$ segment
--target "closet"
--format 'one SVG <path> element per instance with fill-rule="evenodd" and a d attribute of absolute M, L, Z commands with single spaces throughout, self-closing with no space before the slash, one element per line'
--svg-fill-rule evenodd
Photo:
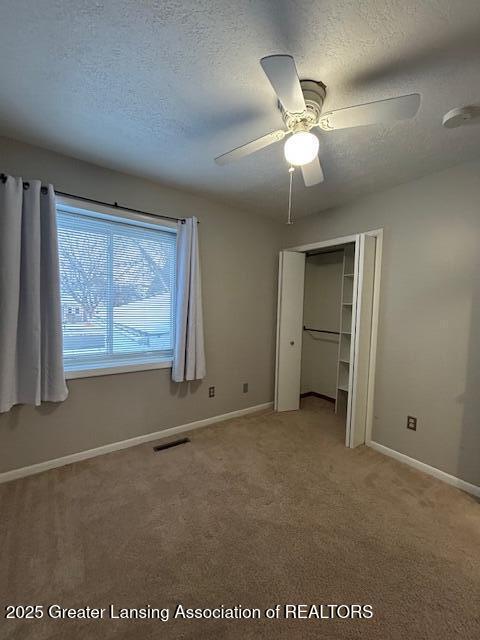
<path fill-rule="evenodd" d="M 335 401 L 337 394 L 338 359 L 343 268 L 343 250 L 334 250 L 307 254 L 305 264 L 305 279 L 303 313 L 302 357 L 301 366 L 301 396 L 313 395 Z"/>
<path fill-rule="evenodd" d="M 332 408 L 345 422 L 345 446 L 354 447 L 363 443 L 371 427 L 376 340 L 376 324 L 378 316 L 378 287 L 381 264 L 381 231 L 360 234 L 332 241 L 326 241 L 280 251 L 274 410 L 289 411 L 300 409 L 300 395 L 316 395 L 332 401 Z"/>
<path fill-rule="evenodd" d="M 301 371 L 301 397 L 314 396 L 332 401 L 332 408 L 346 419 L 350 381 L 350 376 L 354 265 L 354 244 L 349 244 L 342 247 L 314 251 L 306 254 L 303 314 L 303 325 Z"/>

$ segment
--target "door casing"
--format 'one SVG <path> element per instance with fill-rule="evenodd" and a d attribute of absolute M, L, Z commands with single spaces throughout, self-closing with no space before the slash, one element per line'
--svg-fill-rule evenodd
<path fill-rule="evenodd" d="M 367 397 L 366 408 L 365 428 L 364 433 L 353 433 L 347 428 L 346 446 L 353 447 L 363 443 L 370 444 L 372 437 L 375 378 L 380 292 L 382 253 L 383 229 L 377 229 L 358 234 L 350 235 L 288 248 L 282 251 L 305 253 L 315 250 L 352 243 L 356 243 L 357 248 L 362 241 L 360 236 L 373 236 L 375 240 L 374 282 L 372 300 L 372 314 L 370 332 L 370 339 L 368 373 L 368 382 L 366 386 Z M 279 406 L 279 390 L 278 386 L 281 326 L 282 282 L 282 268 L 279 272 L 277 319 L 276 360 L 275 377 L 275 391 L 274 406 L 276 410 Z M 353 393 L 357 392 L 353 388 Z"/>

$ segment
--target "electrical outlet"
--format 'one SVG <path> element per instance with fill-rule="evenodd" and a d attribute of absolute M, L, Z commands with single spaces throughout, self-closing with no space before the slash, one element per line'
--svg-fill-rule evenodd
<path fill-rule="evenodd" d="M 208 396 L 211 398 L 215 397 L 215 386 L 210 386 L 208 389 Z"/>
<path fill-rule="evenodd" d="M 248 383 L 243 383 L 243 393 L 248 393 L 249 386 Z"/>
<path fill-rule="evenodd" d="M 407 416 L 407 428 L 413 430 L 417 431 L 417 418 L 412 416 Z"/>

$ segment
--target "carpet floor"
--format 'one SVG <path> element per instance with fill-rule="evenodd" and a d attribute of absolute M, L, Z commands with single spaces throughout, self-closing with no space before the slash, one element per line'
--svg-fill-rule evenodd
<path fill-rule="evenodd" d="M 299 412 L 277 414 L 270 412 L 246 416 L 191 432 L 191 442 L 156 454 L 148 444 L 85 461 L 0 486 L 1 565 L 0 592 L 2 605 L 44 605 L 42 619 L 0 620 L 0 638 L 24 640 L 148 639 L 286 639 L 333 638 L 471 640 L 480 638 L 480 505 L 473 497 L 365 447 L 349 450 L 344 447 L 344 428 L 327 401 L 306 397 Z M 169 609 L 169 621 L 112 618 L 63 620 L 48 617 L 46 606 L 56 604 L 66 608 L 96 607 L 109 609 L 152 607 Z M 284 619 L 284 604 L 356 604 L 373 606 L 372 619 Z M 171 619 L 177 603 L 194 608 L 241 607 L 260 608 L 262 619 Z M 279 619 L 265 619 L 264 609 L 280 604 Z"/>

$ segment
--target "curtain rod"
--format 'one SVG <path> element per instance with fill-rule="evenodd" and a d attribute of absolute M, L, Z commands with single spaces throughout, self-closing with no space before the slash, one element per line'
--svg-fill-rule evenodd
<path fill-rule="evenodd" d="M 121 209 L 132 213 L 136 213 L 153 217 L 185 223 L 185 218 L 179 218 L 145 211 L 119 205 L 118 202 L 110 203 L 90 198 L 55 190 L 55 194 L 58 195 L 96 204 L 113 208 Z M 4 184 L 6 181 L 8 176 L 2 173 L 0 175 L 0 179 Z M 26 181 L 22 183 L 25 190 L 30 187 L 30 182 Z M 47 187 L 42 186 L 41 188 L 43 193 L 47 193 Z"/>
<path fill-rule="evenodd" d="M 118 204 L 118 202 L 110 203 L 90 198 L 67 193 L 60 191 L 55 191 L 55 194 L 58 195 L 71 198 L 104 206 L 121 209 L 132 213 L 136 213 L 153 217 L 185 223 L 185 218 L 180 218 L 149 212 L 128 207 Z"/>

